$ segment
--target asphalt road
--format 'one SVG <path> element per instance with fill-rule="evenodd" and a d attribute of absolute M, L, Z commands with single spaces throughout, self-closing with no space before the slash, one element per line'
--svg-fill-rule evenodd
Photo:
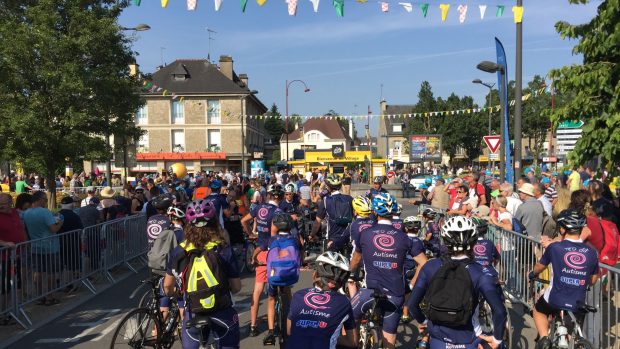
<path fill-rule="evenodd" d="M 47 325 L 33 331 L 24 338 L 12 344 L 10 348 L 40 348 L 49 349 L 82 348 L 86 349 L 109 348 L 114 330 L 124 315 L 133 308 L 137 306 L 139 300 L 128 298 L 140 284 L 140 280 L 147 278 L 147 272 L 143 269 L 138 275 L 128 278 L 100 294 L 90 301 L 78 307 L 68 314 Z M 267 329 L 266 318 L 266 303 L 263 296 L 260 309 L 258 326 L 261 333 L 258 337 L 248 337 L 250 299 L 253 285 L 252 275 L 246 274 L 242 276 L 242 290 L 235 296 L 236 308 L 239 313 L 241 328 L 241 348 L 263 348 L 262 339 Z M 533 339 L 535 335 L 531 318 L 521 314 L 522 306 L 510 307 L 510 313 L 514 328 L 513 342 L 517 344 L 512 348 L 534 349 Z M 399 347 L 408 348 L 413 348 L 417 338 L 417 331 L 412 323 L 400 326 L 398 336 Z M 311 271 L 303 271 L 299 283 L 295 285 L 294 290 L 312 286 Z M 409 205 L 404 205 L 403 217 L 417 213 L 415 209 Z M 182 348 L 178 340 L 172 348 Z M 405 199 L 398 199 L 402 204 Z"/>

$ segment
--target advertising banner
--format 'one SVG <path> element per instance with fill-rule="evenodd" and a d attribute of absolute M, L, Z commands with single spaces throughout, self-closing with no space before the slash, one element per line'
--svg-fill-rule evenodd
<path fill-rule="evenodd" d="M 409 137 L 410 149 L 410 158 L 412 162 L 429 161 L 441 161 L 442 155 L 441 135 L 436 134 L 432 135 L 412 135 Z"/>
<path fill-rule="evenodd" d="M 254 177 L 263 172 L 265 168 L 265 161 L 263 160 L 255 160 L 251 161 L 251 177 Z"/>

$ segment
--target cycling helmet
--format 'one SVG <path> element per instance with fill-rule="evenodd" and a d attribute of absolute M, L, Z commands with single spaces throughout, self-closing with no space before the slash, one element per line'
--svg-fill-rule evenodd
<path fill-rule="evenodd" d="M 221 189 L 222 185 L 222 181 L 215 179 L 210 182 L 209 187 L 212 189 Z"/>
<path fill-rule="evenodd" d="M 373 198 L 372 203 L 372 209 L 378 216 L 383 217 L 387 217 L 392 215 L 392 211 L 394 203 L 393 196 L 388 193 L 379 193 Z"/>
<path fill-rule="evenodd" d="M 441 228 L 441 236 L 445 245 L 452 251 L 469 251 L 477 240 L 476 226 L 472 220 L 464 216 L 456 216 L 448 219 Z"/>
<path fill-rule="evenodd" d="M 284 193 L 284 191 L 281 185 L 279 184 L 273 184 L 268 186 L 267 191 L 270 195 L 278 197 L 282 197 Z"/>
<path fill-rule="evenodd" d="M 272 224 L 281 232 L 290 232 L 291 229 L 293 225 L 293 223 L 290 217 L 290 215 L 284 212 L 278 212 L 274 217 L 272 221 Z"/>
<path fill-rule="evenodd" d="M 284 186 L 285 193 L 295 193 L 297 192 L 297 188 L 295 184 L 293 183 L 289 183 Z"/>
<path fill-rule="evenodd" d="M 373 184 L 377 183 L 382 184 L 383 182 L 383 176 L 375 176 L 373 180 Z"/>
<path fill-rule="evenodd" d="M 340 188 L 342 184 L 341 179 L 338 175 L 334 174 L 330 174 L 325 178 L 325 182 L 328 187 L 332 189 L 338 189 Z"/>
<path fill-rule="evenodd" d="M 187 222 L 193 225 L 201 227 L 206 225 L 207 222 L 215 217 L 216 210 L 214 205 L 212 201 L 206 200 L 197 200 L 192 202 L 188 205 L 186 210 L 185 215 Z"/>
<path fill-rule="evenodd" d="M 368 217 L 372 213 L 371 204 L 370 200 L 366 197 L 362 196 L 358 196 L 353 199 L 352 204 L 354 210 L 357 216 Z"/>
<path fill-rule="evenodd" d="M 150 203 L 155 209 L 160 210 L 165 210 L 172 205 L 172 204 L 174 200 L 174 196 L 166 193 L 167 194 L 161 194 L 154 197 L 150 202 Z"/>
<path fill-rule="evenodd" d="M 471 219 L 476 226 L 477 232 L 479 236 L 482 236 L 486 234 L 488 229 L 488 225 L 487 221 L 481 218 L 475 217 Z"/>
<path fill-rule="evenodd" d="M 328 251 L 318 256 L 316 260 L 316 271 L 319 277 L 327 284 L 331 279 L 336 283 L 336 287 L 343 285 L 349 277 L 349 261 L 340 253 Z"/>
<path fill-rule="evenodd" d="M 399 203 L 394 202 L 392 208 L 392 214 L 396 216 L 400 216 L 402 213 L 402 205 L 398 204 Z"/>
<path fill-rule="evenodd" d="M 407 216 L 403 221 L 404 225 L 406 229 L 415 230 L 419 230 L 421 229 L 422 223 L 418 216 Z"/>
<path fill-rule="evenodd" d="M 436 217 L 437 213 L 437 212 L 430 208 L 428 208 L 424 210 L 422 214 L 423 216 L 430 219 L 434 219 Z"/>
<path fill-rule="evenodd" d="M 424 181 L 424 184 L 428 186 L 432 185 L 432 178 L 430 177 L 426 177 Z"/>
<path fill-rule="evenodd" d="M 566 209 L 561 211 L 556 220 L 557 224 L 565 229 L 569 231 L 580 230 L 586 225 L 586 218 L 584 214 L 574 209 Z"/>
<path fill-rule="evenodd" d="M 183 212 L 183 210 L 175 206 L 169 206 L 167 210 L 167 215 L 168 215 L 177 219 L 181 219 L 185 217 L 185 212 Z"/>

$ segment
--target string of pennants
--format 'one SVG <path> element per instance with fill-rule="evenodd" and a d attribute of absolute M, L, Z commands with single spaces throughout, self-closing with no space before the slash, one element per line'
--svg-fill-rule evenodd
<path fill-rule="evenodd" d="M 382 12 L 386 13 L 390 11 L 390 5 L 396 5 L 409 13 L 413 13 L 415 8 L 426 18 L 430 7 L 429 3 L 396 2 L 378 1 L 379 8 Z M 451 9 L 455 7 L 458 14 L 459 23 L 464 23 L 468 15 L 468 11 L 474 11 L 466 4 L 453 5 L 448 3 L 443 3 L 438 6 L 441 16 L 442 21 L 445 22 Z M 334 8 L 338 17 L 344 17 L 344 8 L 345 0 L 330 0 Z M 285 0 L 288 13 L 291 17 L 296 15 L 299 0 Z M 513 6 L 512 10 L 515 23 L 521 23 L 523 15 L 523 6 Z M 503 17 L 506 8 L 506 5 L 495 5 L 495 17 Z M 195 11 L 198 4 L 198 0 L 187 0 L 187 11 Z M 484 19 L 488 6 L 486 5 L 478 5 L 480 19 Z M 320 0 L 309 0 L 312 4 L 314 12 L 317 13 L 319 9 Z M 214 0 L 215 11 L 219 11 L 224 0 Z M 246 11 L 248 0 L 240 0 L 240 4 L 242 12 Z M 162 8 L 167 8 L 170 0 L 160 0 Z M 256 0 L 257 4 L 262 7 L 268 0 Z M 133 0 L 133 4 L 136 6 L 141 6 L 141 0 Z M 369 0 L 355 0 L 357 3 L 364 4 Z"/>

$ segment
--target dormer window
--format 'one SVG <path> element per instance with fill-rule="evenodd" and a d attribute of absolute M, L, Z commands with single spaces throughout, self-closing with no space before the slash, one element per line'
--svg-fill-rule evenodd
<path fill-rule="evenodd" d="M 174 74 L 173 76 L 174 80 L 180 81 L 179 80 L 180 80 L 183 81 L 181 80 L 186 80 L 187 76 L 188 75 L 182 74 Z"/>
<path fill-rule="evenodd" d="M 178 81 L 183 81 L 189 78 L 189 74 L 184 64 L 178 64 L 175 68 L 171 74 L 172 74 L 173 80 Z"/>

